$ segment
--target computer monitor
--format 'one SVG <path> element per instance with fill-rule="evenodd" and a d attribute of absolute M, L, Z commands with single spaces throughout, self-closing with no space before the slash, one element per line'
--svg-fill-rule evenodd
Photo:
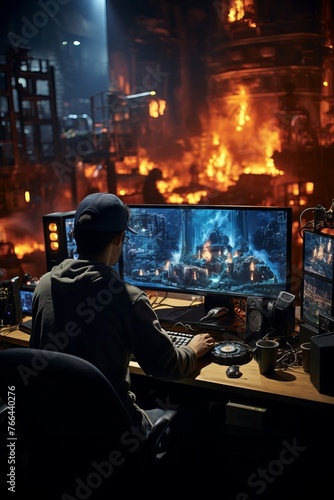
<path fill-rule="evenodd" d="M 20 286 L 20 298 L 22 310 L 22 312 L 24 316 L 31 316 L 32 314 L 32 301 L 35 288 L 35 285 L 24 285 L 26 284 Z"/>
<path fill-rule="evenodd" d="M 301 319 L 305 322 L 317 327 L 319 326 L 319 315 L 333 316 L 334 310 L 333 296 L 334 272 L 334 261 L 333 257 L 334 245 L 334 235 L 329 233 L 318 232 L 306 229 L 303 232 L 303 254 L 302 269 L 303 277 L 301 293 Z"/>
<path fill-rule="evenodd" d="M 123 274 L 124 280 L 143 289 L 160 292 L 199 295 L 204 297 L 204 310 L 199 313 L 203 315 L 213 306 L 231 304 L 231 299 L 258 296 L 276 299 L 283 290 L 289 292 L 291 271 L 292 231 L 292 208 L 282 207 L 175 205 L 131 205 L 130 225 L 139 233 L 129 235 L 130 239 L 123 248 Z M 163 313 L 160 308 L 158 311 L 160 319 Z M 165 315 L 171 317 L 170 308 Z"/>

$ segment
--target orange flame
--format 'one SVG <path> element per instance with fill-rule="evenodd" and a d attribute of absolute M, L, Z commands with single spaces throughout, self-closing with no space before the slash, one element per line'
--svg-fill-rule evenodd
<path fill-rule="evenodd" d="M 251 261 L 250 266 L 250 280 L 252 281 L 254 280 L 254 276 L 255 266 L 253 261 Z"/>
<path fill-rule="evenodd" d="M 208 262 L 211 261 L 211 257 L 212 257 L 210 249 L 211 244 L 210 241 L 206 241 L 208 242 L 204 243 L 202 253 L 202 258 L 206 261 Z"/>

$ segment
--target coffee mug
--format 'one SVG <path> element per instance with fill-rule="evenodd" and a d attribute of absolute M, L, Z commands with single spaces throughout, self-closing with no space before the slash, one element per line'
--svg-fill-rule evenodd
<path fill-rule="evenodd" d="M 275 370 L 277 359 L 279 343 L 277 341 L 260 339 L 256 342 L 256 346 L 254 352 L 254 357 L 258 364 L 259 368 L 260 374 L 265 375 L 273 374 Z"/>
<path fill-rule="evenodd" d="M 302 365 L 305 372 L 308 373 L 310 372 L 310 356 L 311 342 L 306 342 L 302 344 L 301 343 L 302 357 Z"/>

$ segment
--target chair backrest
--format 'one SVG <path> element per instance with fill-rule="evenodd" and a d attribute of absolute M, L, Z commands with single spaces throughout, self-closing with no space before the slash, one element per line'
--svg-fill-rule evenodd
<path fill-rule="evenodd" d="M 133 431 L 133 425 L 122 403 L 112 386 L 103 374 L 89 362 L 68 354 L 43 350 L 22 348 L 10 348 L 0 352 L 0 396 L 15 413 L 15 430 L 18 446 L 17 453 L 22 470 L 17 477 L 22 481 L 22 487 L 25 492 L 30 489 L 35 492 L 36 483 L 43 495 L 52 483 L 53 492 L 58 492 L 69 486 L 73 491 L 92 474 L 104 481 L 115 476 L 136 460 L 136 452 L 140 447 L 140 440 Z M 41 487 L 41 477 L 45 484 Z"/>

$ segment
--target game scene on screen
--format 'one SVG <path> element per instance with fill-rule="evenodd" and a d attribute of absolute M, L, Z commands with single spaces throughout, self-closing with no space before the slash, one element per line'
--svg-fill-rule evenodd
<path fill-rule="evenodd" d="M 21 287 L 20 292 L 20 300 L 22 309 L 22 313 L 25 315 L 31 315 L 32 313 L 32 307 L 33 289 L 22 289 Z"/>
<path fill-rule="evenodd" d="M 287 282 L 289 259 L 289 222 L 285 210 L 270 210 L 266 207 L 253 210 L 251 208 L 209 207 L 184 205 L 175 207 L 131 206 L 130 224 L 139 234 L 132 235 L 123 250 L 124 279 L 142 288 L 170 291 L 191 292 L 198 294 L 230 294 L 236 296 L 260 296 L 277 297 L 280 291 L 287 289 Z"/>
<path fill-rule="evenodd" d="M 325 233 L 321 234 L 309 231 L 304 231 L 304 270 L 315 274 L 316 275 L 333 280 L 333 266 L 334 236 Z"/>
<path fill-rule="evenodd" d="M 302 297 L 302 309 L 301 314 L 303 320 L 312 324 L 317 325 L 319 324 L 319 314 L 332 316 L 333 292 L 333 287 L 331 282 L 316 278 L 304 273 Z"/>
<path fill-rule="evenodd" d="M 68 258 L 72 258 L 76 259 L 78 258 L 76 241 L 75 240 L 73 235 L 74 223 L 74 216 L 71 218 L 69 218 L 65 220 L 66 241 L 67 253 Z"/>

